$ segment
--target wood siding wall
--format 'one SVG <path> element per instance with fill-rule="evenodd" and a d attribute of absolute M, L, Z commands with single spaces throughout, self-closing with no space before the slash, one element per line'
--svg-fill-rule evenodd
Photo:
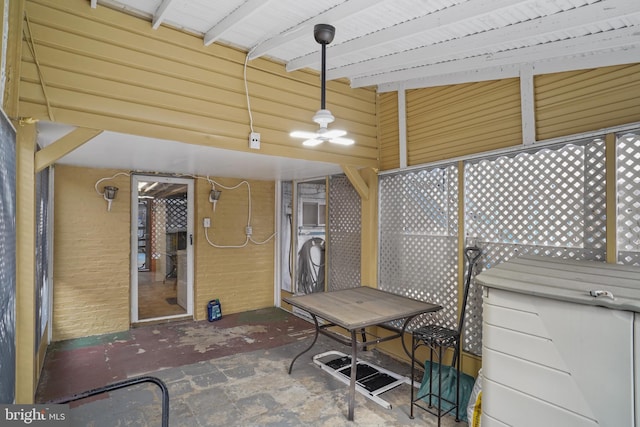
<path fill-rule="evenodd" d="M 534 83 L 537 140 L 542 140 L 586 132 L 640 121 L 640 63 L 633 64 L 535 76 Z"/>
<path fill-rule="evenodd" d="M 379 167 L 382 171 L 400 167 L 399 133 L 398 106 L 398 96 L 397 92 L 388 92 L 377 95 L 379 120 L 378 123 L 378 130 L 380 145 L 380 162 Z"/>
<path fill-rule="evenodd" d="M 496 149 L 517 145 L 522 142 L 519 79 L 507 79 L 502 80 L 427 88 L 407 91 L 407 159 L 410 166 Z"/>
<path fill-rule="evenodd" d="M 472 83 L 412 90 L 407 92 L 407 125 L 408 165 L 412 166 L 522 144 L 520 91 L 518 78 L 496 81 Z M 640 122 L 640 63 L 534 76 L 534 103 L 536 140 L 540 141 Z M 396 167 L 397 147 L 384 133 L 386 123 L 391 130 L 392 123 L 397 124 L 397 109 L 385 108 L 385 104 L 393 95 L 381 94 L 378 99 L 380 134 L 380 168 L 384 170 Z"/>
<path fill-rule="evenodd" d="M 19 115 L 50 121 L 49 111 L 53 114 L 54 122 L 243 151 L 248 151 L 249 119 L 243 81 L 244 52 L 216 44 L 204 47 L 202 39 L 165 27 L 153 31 L 150 22 L 102 6 L 92 10 L 85 0 L 30 0 L 25 4 L 30 24 L 23 46 Z M 336 127 L 345 128 L 356 141 L 353 147 L 337 147 L 327 143 L 313 150 L 302 148 L 300 141 L 288 136 L 293 129 L 315 130 L 311 117 L 319 107 L 319 74 L 305 71 L 287 73 L 282 64 L 262 59 L 250 61 L 247 73 L 255 131 L 261 133 L 262 148 L 259 153 L 334 162 L 342 164 L 376 167 L 378 155 L 375 110 L 375 92 L 370 89 L 351 89 L 346 81 L 332 81 L 327 83 L 327 106 L 336 117 Z M 38 72 L 29 41 L 31 36 L 42 73 Z M 51 108 L 48 112 L 43 86 Z"/>

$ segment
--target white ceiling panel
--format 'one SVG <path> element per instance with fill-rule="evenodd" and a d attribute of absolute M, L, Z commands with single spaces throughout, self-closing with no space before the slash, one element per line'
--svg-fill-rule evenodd
<path fill-rule="evenodd" d="M 531 65 L 564 56 L 569 62 L 573 57 L 608 49 L 612 52 L 622 47 L 633 49 L 640 47 L 640 0 L 318 0 L 312 1 L 290 0 L 230 0 L 224 1 L 190 0 L 98 0 L 98 7 L 113 7 L 151 20 L 161 10 L 163 25 L 171 25 L 203 37 L 203 41 L 227 44 L 253 52 L 250 59 L 263 55 L 285 63 L 290 71 L 305 67 L 320 70 L 319 44 L 313 39 L 313 24 L 326 23 L 336 26 L 335 40 L 327 48 L 328 79 L 345 78 L 352 80 L 352 86 L 383 84 L 401 86 L 405 75 L 430 77 L 436 75 L 439 81 L 444 81 L 449 69 L 437 66 L 444 62 L 453 62 L 455 73 L 474 72 L 478 62 L 467 60 L 509 51 L 510 55 L 501 62 L 509 66 Z M 591 52 L 585 45 L 592 42 L 598 40 L 618 38 L 620 43 L 595 44 Z M 532 49 L 539 53 L 534 59 L 529 55 Z M 411 69 L 411 74 L 397 72 Z M 629 30 L 618 36 L 618 30 Z M 572 51 L 572 46 L 583 46 Z M 629 62 L 638 61 L 630 57 Z"/>

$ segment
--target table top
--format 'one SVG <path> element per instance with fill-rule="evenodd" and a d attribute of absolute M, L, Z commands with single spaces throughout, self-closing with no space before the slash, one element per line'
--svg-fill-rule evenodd
<path fill-rule="evenodd" d="M 364 286 L 350 289 L 293 296 L 282 299 L 288 303 L 348 330 L 353 330 L 414 316 L 419 314 L 438 311 L 443 307 L 438 305 L 420 301 L 407 297 Z"/>

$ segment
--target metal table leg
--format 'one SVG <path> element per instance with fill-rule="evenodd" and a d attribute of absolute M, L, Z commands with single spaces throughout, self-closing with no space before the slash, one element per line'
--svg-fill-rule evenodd
<path fill-rule="evenodd" d="M 319 332 L 319 324 L 317 318 L 314 314 L 311 314 L 315 324 L 315 334 L 312 343 L 304 350 L 297 355 L 295 356 L 290 365 L 288 371 L 289 374 L 291 374 L 293 366 L 296 360 L 302 355 L 310 350 L 315 344 L 318 338 Z"/>
<path fill-rule="evenodd" d="M 351 334 L 351 343 L 352 347 L 351 364 L 351 370 L 349 391 L 348 402 L 348 420 L 353 422 L 354 418 L 355 390 L 357 369 L 357 350 L 358 344 L 356 336 L 356 331 L 352 329 Z"/>

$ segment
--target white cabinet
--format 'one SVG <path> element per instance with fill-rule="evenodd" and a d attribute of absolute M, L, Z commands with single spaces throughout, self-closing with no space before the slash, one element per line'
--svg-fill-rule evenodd
<path fill-rule="evenodd" d="M 485 286 L 483 300 L 483 407 L 482 426 L 638 426 L 640 351 L 640 269 L 593 262 L 580 262 L 538 257 L 520 257 L 479 274 L 477 281 Z M 610 293 L 595 297 L 590 295 L 590 291 L 606 291 Z"/>

